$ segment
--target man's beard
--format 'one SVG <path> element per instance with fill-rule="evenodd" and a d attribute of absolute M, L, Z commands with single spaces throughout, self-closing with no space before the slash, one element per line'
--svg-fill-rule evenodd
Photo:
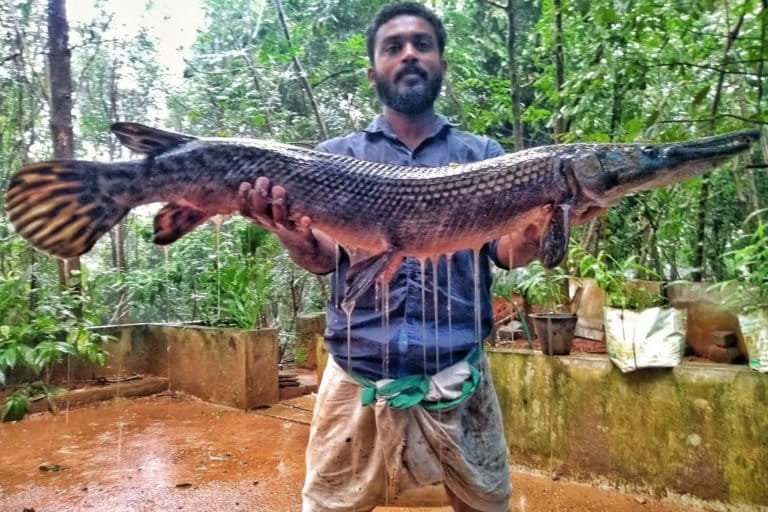
<path fill-rule="evenodd" d="M 423 78 L 423 82 L 402 92 L 384 80 L 375 80 L 376 91 L 381 101 L 390 108 L 405 115 L 416 115 L 421 114 L 431 109 L 442 88 L 443 73 L 439 72 L 431 76 L 422 68 L 412 66 L 401 70 L 395 75 L 395 83 L 410 72 L 415 72 Z"/>

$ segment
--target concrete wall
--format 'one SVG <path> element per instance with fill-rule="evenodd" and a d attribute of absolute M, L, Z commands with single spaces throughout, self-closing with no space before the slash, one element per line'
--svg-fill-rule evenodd
<path fill-rule="evenodd" d="M 278 360 L 279 352 L 277 333 L 274 329 L 248 330 L 206 328 L 194 326 L 178 326 L 137 324 L 98 328 L 101 332 L 115 336 L 119 341 L 105 346 L 110 354 L 106 367 L 97 367 L 73 363 L 69 369 L 64 365 L 56 367 L 55 374 L 64 378 L 68 375 L 73 380 L 136 374 L 150 374 L 169 378 L 170 390 L 184 391 L 208 401 L 243 409 L 248 409 L 277 402 L 279 398 Z"/>
<path fill-rule="evenodd" d="M 505 422 L 505 432 L 513 463 L 534 467 L 584 480 L 601 479 L 631 487 L 688 494 L 704 499 L 736 504 L 768 505 L 768 375 L 759 374 L 741 366 L 700 363 L 686 363 L 673 369 L 655 369 L 623 374 L 604 357 L 586 356 L 549 357 L 532 351 L 506 351 L 489 349 L 489 358 Z"/>

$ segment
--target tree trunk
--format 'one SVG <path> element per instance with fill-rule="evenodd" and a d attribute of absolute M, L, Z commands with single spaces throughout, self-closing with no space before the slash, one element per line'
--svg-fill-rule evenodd
<path fill-rule="evenodd" d="M 508 28 L 507 35 L 507 50 L 509 66 L 510 91 L 512 110 L 514 149 L 518 151 L 525 148 L 524 139 L 524 130 L 522 121 L 520 85 L 519 81 L 518 62 L 516 48 L 516 7 L 515 0 L 507 0 L 505 8 Z"/>
<path fill-rule="evenodd" d="M 294 53 L 292 60 L 300 81 L 310 103 L 316 119 L 319 134 L 322 140 L 326 140 L 328 136 L 326 128 L 313 93 L 311 85 L 308 80 L 305 72 L 298 58 Z M 290 34 L 285 17 L 282 5 L 280 0 L 274 0 L 278 15 L 279 20 L 289 47 L 293 47 Z"/>
<path fill-rule="evenodd" d="M 48 40 L 49 44 L 48 61 L 48 73 L 50 93 L 50 127 L 53 141 L 54 153 L 54 159 L 74 159 L 74 140 L 72 124 L 72 87 L 70 59 L 71 55 L 68 45 L 68 27 L 64 0 L 48 0 Z M 80 265 L 79 258 L 73 258 L 66 261 L 58 260 L 59 281 L 62 286 L 68 286 L 74 269 L 79 271 Z"/>
<path fill-rule="evenodd" d="M 695 270 L 692 275 L 692 281 L 701 282 L 705 274 L 706 234 L 708 201 L 710 193 L 710 179 L 706 173 L 702 178 L 699 199 L 699 212 L 697 222 L 697 232 L 693 266 Z M 742 12 L 733 30 L 728 33 L 722 61 L 720 67 L 724 71 L 720 72 L 714 98 L 710 112 L 711 116 L 710 133 L 715 135 L 716 129 L 716 121 L 726 74 L 727 64 L 730 58 L 730 51 L 739 34 L 746 13 Z"/>
<path fill-rule="evenodd" d="M 121 280 L 117 292 L 117 302 L 111 323 L 125 324 L 130 322 L 130 313 L 125 282 L 125 277 L 127 270 L 127 265 L 125 247 L 126 229 L 125 225 L 126 221 L 124 217 L 110 230 L 110 234 L 113 265 Z M 118 102 L 117 71 L 118 62 L 113 59 L 109 77 L 109 89 L 107 111 L 110 124 L 118 120 Z M 110 137 L 108 146 L 110 161 L 114 161 L 118 155 L 119 148 L 115 137 Z"/>
<path fill-rule="evenodd" d="M 553 0 L 554 4 L 555 15 L 554 26 L 555 31 L 554 36 L 555 77 L 555 86 L 557 98 L 555 108 L 555 116 L 554 138 L 556 143 L 561 143 L 563 134 L 565 133 L 565 125 L 562 113 L 564 107 L 562 98 L 562 94 L 564 82 L 564 52 L 563 48 L 562 11 L 561 0 Z"/>

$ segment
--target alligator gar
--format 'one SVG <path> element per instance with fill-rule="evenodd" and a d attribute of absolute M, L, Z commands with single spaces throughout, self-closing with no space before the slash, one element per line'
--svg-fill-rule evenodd
<path fill-rule="evenodd" d="M 479 246 L 502 235 L 536 237 L 541 261 L 548 266 L 558 265 L 566 253 L 570 220 L 594 207 L 607 208 L 628 194 L 687 180 L 717 166 L 733 155 L 746 151 L 760 136 L 759 130 L 747 130 L 685 142 L 662 144 L 567 144 L 537 147 L 470 164 L 430 168 L 396 166 L 358 160 L 262 140 L 222 138 L 200 138 L 160 130 L 133 123 L 116 123 L 111 130 L 132 151 L 147 155 L 142 159 L 109 163 L 57 160 L 26 166 L 13 176 L 5 198 L 9 217 L 17 232 L 35 247 L 63 259 L 84 254 L 133 207 L 150 202 L 166 202 L 154 219 L 154 242 L 169 245 L 215 215 L 238 212 L 238 185 L 264 176 L 285 188 L 293 221 L 308 215 L 314 228 L 322 230 L 341 245 L 371 253 L 351 268 L 347 299 L 353 299 L 406 256 L 428 257 Z"/>

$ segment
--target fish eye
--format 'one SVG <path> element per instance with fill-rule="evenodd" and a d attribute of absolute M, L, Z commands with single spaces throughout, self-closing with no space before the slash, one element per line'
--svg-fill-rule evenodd
<path fill-rule="evenodd" d="M 642 153 L 646 156 L 652 158 L 658 156 L 659 151 L 657 150 L 659 149 L 654 146 L 645 146 L 641 148 Z"/>

